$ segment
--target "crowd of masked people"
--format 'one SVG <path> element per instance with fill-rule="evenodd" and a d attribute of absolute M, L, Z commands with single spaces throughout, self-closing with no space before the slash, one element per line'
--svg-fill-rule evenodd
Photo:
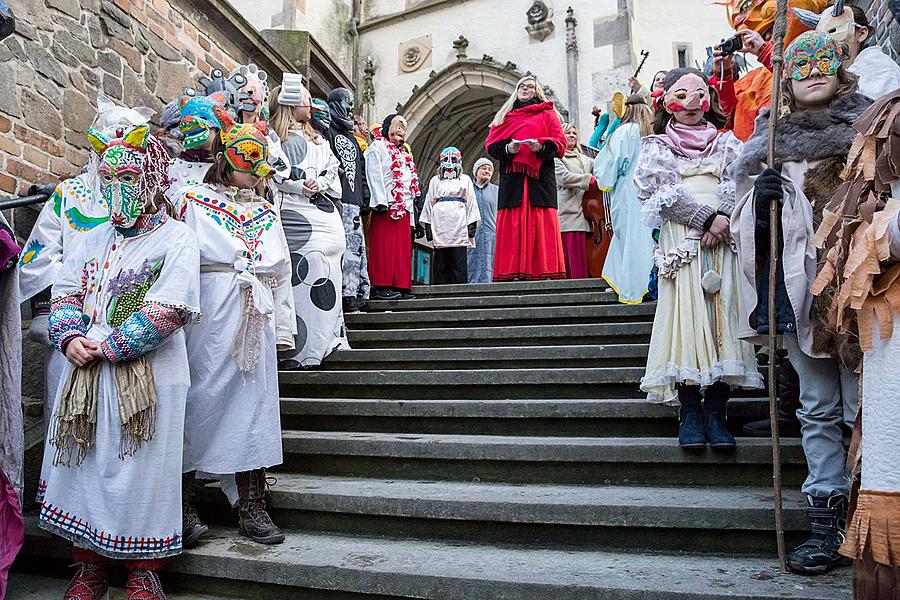
<path fill-rule="evenodd" d="M 47 346 L 47 433 L 38 493 L 40 527 L 72 542 L 76 573 L 64 598 L 82 600 L 105 596 L 109 560 L 125 561 L 129 599 L 164 598 L 157 572 L 164 560 L 197 543 L 209 531 L 195 509 L 195 494 L 214 480 L 236 509 L 238 534 L 264 545 L 286 539 L 266 510 L 267 469 L 283 462 L 277 370 L 318 366 L 331 352 L 348 347 L 343 315 L 371 299 L 410 299 L 413 240 L 425 238 L 433 245 L 433 283 L 573 278 L 589 275 L 598 232 L 585 197 L 595 195 L 607 218 L 602 275 L 626 304 L 657 298 L 646 372 L 640 385 L 650 401 L 679 405 L 679 444 L 686 450 L 735 448 L 725 411 L 733 390 L 763 388 L 757 351 L 774 327 L 784 355 L 779 366 L 783 431 L 800 436 L 810 473 L 803 485 L 812 535 L 788 555 L 795 573 L 820 574 L 855 560 L 854 583 L 858 598 L 889 598 L 898 595 L 900 488 L 898 469 L 900 342 L 893 337 L 900 307 L 900 199 L 900 68 L 875 45 L 864 13 L 852 6 L 805 0 L 791 18 L 783 67 L 783 108 L 775 124 L 775 162 L 768 158 L 773 0 L 737 2 L 730 14 L 738 35 L 715 46 L 708 73 L 688 66 L 657 73 L 648 92 L 636 81 L 614 115 L 602 115 L 587 146 L 580 144 L 577 128 L 564 122 L 535 76 L 524 77 L 494 119 L 469 177 L 455 146 L 442 151 L 437 172 L 423 190 L 406 137 L 407 121 L 393 113 L 371 130 L 354 113 L 353 95 L 343 88 L 314 99 L 299 75 L 289 73 L 271 90 L 265 73 L 248 64 L 228 75 L 216 70 L 167 106 L 157 128 L 148 109 L 119 107 L 101 96 L 88 137 L 93 151 L 83 173 L 56 186 L 22 249 L 4 223 L 0 231 L 3 301 L 15 307 L 49 288 L 47 315 L 33 318 L 30 335 Z M 2 507 L 16 506 L 14 487 L 21 485 L 21 459 L 0 465 Z M 734 51 L 756 54 L 762 66 L 742 76 Z M 776 265 L 775 322 L 769 321 L 768 282 L 772 262 Z M 2 513 L 5 539 L 21 536 L 21 521 Z M 775 260 L 769 255 L 772 206 L 780 229 Z M 22 349 L 5 344 L 2 364 L 17 367 Z M 844 445 L 845 429 L 855 429 L 849 457 Z M 749 433 L 768 435 L 767 425 L 751 424 Z M 0 438 L 5 458 L 16 441 Z M 4 419 L 19 410 L 3 406 Z"/>

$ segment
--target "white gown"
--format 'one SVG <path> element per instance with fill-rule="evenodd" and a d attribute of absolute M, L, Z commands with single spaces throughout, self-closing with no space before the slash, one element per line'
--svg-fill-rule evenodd
<path fill-rule="evenodd" d="M 291 132 L 282 143 L 286 159 L 304 171 L 306 179 L 313 179 L 318 183 L 321 195 L 311 199 L 302 193 L 302 181 L 284 180 L 277 184 L 278 193 L 277 197 L 292 264 L 292 286 L 297 329 L 293 350 L 278 354 L 283 366 L 289 368 L 319 366 L 324 358 L 339 349 L 349 349 L 343 315 L 342 294 L 343 278 L 342 261 L 346 248 L 346 238 L 341 212 L 330 198 L 341 198 L 342 189 L 338 174 L 339 164 L 326 139 L 320 138 L 318 144 L 301 137 L 303 133 Z"/>
<path fill-rule="evenodd" d="M 430 180 L 420 220 L 423 224 L 431 224 L 434 248 L 451 248 L 456 247 L 475 248 L 475 239 L 468 236 L 468 225 L 480 222 L 481 218 L 472 180 L 467 174 L 462 174 L 456 179 L 442 179 L 436 175 Z"/>
<path fill-rule="evenodd" d="M 191 189 L 180 199 L 175 211 L 183 214 L 184 222 L 196 232 L 200 249 L 201 321 L 188 333 L 188 351 L 192 383 L 187 402 L 184 433 L 184 472 L 195 471 L 218 475 L 224 475 L 277 465 L 282 459 L 276 344 L 292 345 L 294 329 L 293 304 L 290 292 L 290 258 L 276 207 L 247 190 L 202 185 Z M 250 362 L 258 351 L 257 361 L 249 371 L 243 371 L 231 353 L 238 328 L 250 321 L 245 314 L 250 308 L 241 298 L 252 290 L 252 305 L 265 317 L 256 346 L 250 335 L 241 337 L 246 342 L 239 356 Z"/>
<path fill-rule="evenodd" d="M 157 394 L 155 435 L 131 456 L 119 458 L 121 428 L 113 364 L 105 362 L 101 365 L 97 410 L 96 443 L 79 466 L 52 465 L 56 448 L 47 443 L 38 495 L 41 528 L 103 555 L 115 559 L 151 559 L 180 554 L 182 547 L 181 493 L 182 441 L 186 398 L 190 382 L 184 330 L 179 329 L 146 355 L 152 367 Z M 53 288 L 53 298 L 83 295 L 82 312 L 90 318 L 87 337 L 96 342 L 105 340 L 113 329 L 107 319 L 109 305 L 116 292 L 111 280 L 130 270 L 140 270 L 146 261 L 163 261 L 159 277 L 150 287 L 143 301 L 181 309 L 199 316 L 198 264 L 199 256 L 195 239 L 188 228 L 172 218 L 154 230 L 131 238 L 124 238 L 108 224 L 100 225 L 87 235 L 78 251 L 68 256 Z M 74 367 L 66 360 L 60 381 L 66 381 Z M 53 405 L 58 402 L 63 388 L 60 384 Z"/>

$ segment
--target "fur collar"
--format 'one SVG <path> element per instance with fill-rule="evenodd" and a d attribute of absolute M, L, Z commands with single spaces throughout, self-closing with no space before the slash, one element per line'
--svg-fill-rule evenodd
<path fill-rule="evenodd" d="M 838 97 L 827 109 L 818 111 L 800 111 L 791 113 L 779 121 L 776 133 L 776 162 L 787 162 L 807 160 L 819 160 L 831 157 L 846 157 L 856 133 L 851 124 L 873 103 L 869 98 L 855 92 Z M 740 157 L 731 169 L 735 180 L 740 180 L 758 171 L 758 164 L 767 162 L 768 142 L 769 109 L 764 109 L 757 119 L 754 133 L 744 145 Z"/>

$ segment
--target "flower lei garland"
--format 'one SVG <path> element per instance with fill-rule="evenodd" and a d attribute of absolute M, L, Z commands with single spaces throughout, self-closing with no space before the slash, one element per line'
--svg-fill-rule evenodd
<path fill-rule="evenodd" d="M 419 179 L 411 153 L 395 145 L 384 137 L 391 159 L 391 170 L 394 186 L 391 193 L 392 199 L 389 205 L 390 216 L 394 220 L 399 220 L 407 214 L 404 199 L 404 187 L 402 179 L 403 166 L 410 170 L 412 176 L 408 191 L 413 198 L 419 197 L 420 191 Z"/>

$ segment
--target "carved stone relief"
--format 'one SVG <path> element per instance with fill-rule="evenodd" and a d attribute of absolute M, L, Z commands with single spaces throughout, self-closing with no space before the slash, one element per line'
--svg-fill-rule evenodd
<path fill-rule="evenodd" d="M 412 73 L 432 65 L 432 43 L 431 36 L 428 35 L 401 43 L 399 46 L 398 67 L 400 73 Z"/>
<path fill-rule="evenodd" d="M 553 14 L 552 7 L 547 4 L 544 0 L 535 0 L 526 13 L 527 23 L 526 30 L 532 38 L 539 42 L 543 41 L 553 33 L 555 26 L 552 20 Z"/>

